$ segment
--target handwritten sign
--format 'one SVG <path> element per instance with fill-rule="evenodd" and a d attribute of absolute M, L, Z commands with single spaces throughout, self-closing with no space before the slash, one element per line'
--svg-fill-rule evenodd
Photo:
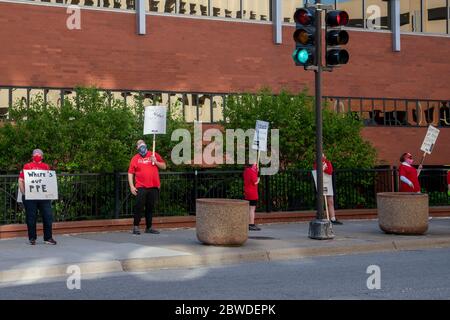
<path fill-rule="evenodd" d="M 164 106 L 145 106 L 144 121 L 144 135 L 149 134 L 166 134 L 166 126 L 167 108 Z"/>
<path fill-rule="evenodd" d="M 323 176 L 323 195 L 329 196 L 333 196 L 334 195 L 333 192 L 332 175 L 329 175 L 324 173 Z M 314 180 L 316 189 L 317 191 L 317 174 L 316 170 L 313 170 L 312 173 Z"/>
<path fill-rule="evenodd" d="M 257 120 L 256 122 L 255 133 L 253 141 L 252 148 L 253 150 L 257 150 L 265 152 L 267 151 L 267 141 L 269 125 L 269 122 Z"/>
<path fill-rule="evenodd" d="M 431 125 L 428 128 L 427 132 L 421 147 L 420 149 L 424 152 L 430 155 L 435 144 L 439 134 L 440 130 Z"/>
<path fill-rule="evenodd" d="M 54 200 L 58 199 L 58 195 L 57 180 L 55 171 L 41 170 L 24 170 L 25 194 L 25 200 Z"/>

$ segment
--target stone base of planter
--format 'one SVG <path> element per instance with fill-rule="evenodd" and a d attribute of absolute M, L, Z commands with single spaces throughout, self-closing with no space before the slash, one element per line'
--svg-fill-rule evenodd
<path fill-rule="evenodd" d="M 380 229 L 387 233 L 394 234 L 424 234 L 428 229 L 429 207 L 427 194 L 399 192 L 377 193 L 378 218 Z"/>
<path fill-rule="evenodd" d="M 196 232 L 198 240 L 205 244 L 214 245 L 240 246 L 246 242 L 248 238 L 249 210 L 249 202 L 244 200 L 226 199 L 196 199 Z"/>

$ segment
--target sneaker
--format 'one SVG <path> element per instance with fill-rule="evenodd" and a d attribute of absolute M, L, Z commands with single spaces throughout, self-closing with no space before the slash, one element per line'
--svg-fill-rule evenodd
<path fill-rule="evenodd" d="M 49 239 L 44 241 L 45 244 L 54 245 L 55 245 L 58 243 L 52 238 Z"/>
<path fill-rule="evenodd" d="M 336 219 L 337 220 L 331 220 L 331 223 L 335 225 L 342 225 L 344 224 L 340 221 Z"/>
<path fill-rule="evenodd" d="M 29 240 L 29 244 L 32 245 L 36 245 L 36 240 L 32 239 L 33 240 Z"/>
<path fill-rule="evenodd" d="M 261 229 L 257 226 L 254 224 L 253 225 L 249 225 L 249 230 L 252 231 L 260 231 Z"/>
<path fill-rule="evenodd" d="M 136 235 L 140 235 L 141 234 L 138 226 L 134 226 L 132 232 L 132 234 Z"/>
<path fill-rule="evenodd" d="M 147 228 L 145 231 L 145 233 L 158 234 L 160 234 L 160 232 L 156 230 L 151 228 Z"/>

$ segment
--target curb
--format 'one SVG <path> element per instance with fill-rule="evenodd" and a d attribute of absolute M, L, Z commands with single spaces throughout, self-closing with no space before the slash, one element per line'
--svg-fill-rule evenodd
<path fill-rule="evenodd" d="M 402 240 L 386 241 L 379 243 L 340 246 L 297 248 L 288 248 L 235 253 L 200 255 L 182 255 L 178 256 L 102 261 L 75 263 L 51 266 L 33 267 L 12 270 L 0 271 L 0 283 L 37 280 L 61 277 L 68 277 L 67 268 L 72 265 L 79 266 L 82 274 L 102 274 L 118 272 L 138 272 L 162 269 L 175 268 L 216 266 L 234 264 L 245 262 L 265 262 L 297 259 L 311 257 L 359 254 L 378 252 L 393 252 L 418 249 L 450 247 L 450 238 L 439 237 L 434 239 Z"/>

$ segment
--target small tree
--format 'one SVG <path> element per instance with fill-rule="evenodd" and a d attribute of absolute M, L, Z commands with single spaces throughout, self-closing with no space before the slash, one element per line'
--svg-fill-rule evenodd
<path fill-rule="evenodd" d="M 292 95 L 284 90 L 276 96 L 266 89 L 255 95 L 251 94 L 236 95 L 228 98 L 224 113 L 224 119 L 223 126 L 227 129 L 234 129 L 239 128 L 246 130 L 255 127 L 256 120 L 269 121 L 271 129 L 280 129 L 279 145 L 280 149 L 280 165 L 282 169 L 291 167 L 307 169 L 311 168 L 315 158 L 315 117 L 313 105 L 314 101 L 312 97 L 306 95 L 306 90 L 297 95 Z M 323 112 L 323 131 L 324 151 L 328 158 L 332 160 L 335 166 L 341 168 L 372 168 L 375 164 L 376 152 L 369 142 L 363 140 L 361 136 L 362 122 L 350 114 L 337 114 L 324 107 Z"/>
<path fill-rule="evenodd" d="M 31 151 L 36 148 L 41 148 L 45 154 L 45 161 L 52 165 L 56 170 L 66 172 L 114 172 L 127 170 L 130 159 L 136 153 L 135 146 L 136 140 L 144 138 L 150 147 L 152 142 L 150 136 L 142 136 L 144 107 L 142 97 L 135 97 L 134 103 L 127 105 L 121 100 L 117 100 L 94 88 L 77 88 L 75 98 L 65 100 L 61 108 L 45 101 L 39 96 L 32 100 L 29 108 L 20 101 L 16 102 L 9 111 L 10 120 L 0 127 L 0 170 L 6 172 L 16 172 L 22 168 L 23 164 L 30 160 Z M 157 146 L 157 152 L 161 154 L 170 166 L 170 151 L 177 142 L 170 142 L 171 132 L 177 128 L 191 128 L 183 120 L 171 113 L 168 117 L 166 135 L 158 135 Z"/>

